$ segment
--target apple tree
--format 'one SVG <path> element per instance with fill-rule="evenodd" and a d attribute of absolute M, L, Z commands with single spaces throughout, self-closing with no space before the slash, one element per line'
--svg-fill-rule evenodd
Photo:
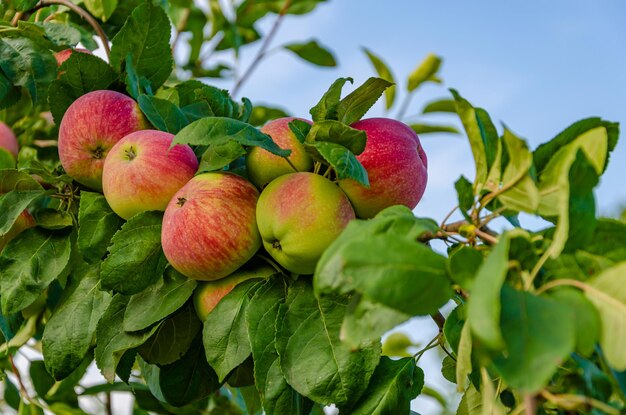
<path fill-rule="evenodd" d="M 363 118 L 381 96 L 401 121 L 413 96 L 425 82 L 439 83 L 440 58 L 429 54 L 409 76 L 403 92 L 383 59 L 372 50 L 364 50 L 378 76 L 355 84 L 351 78 L 339 78 L 311 104 L 310 114 L 295 114 L 234 97 L 266 56 L 281 20 L 313 11 L 323 0 L 237 1 L 226 11 L 222 2 L 126 0 L 10 0 L 0 3 L 0 359 L 4 412 L 85 414 L 84 401 L 95 398 L 97 412 L 112 413 L 111 392 L 126 392 L 133 400 L 133 414 L 320 414 L 332 404 L 342 414 L 410 414 L 410 402 L 424 392 L 424 373 L 419 361 L 424 354 L 440 350 L 442 374 L 460 394 L 457 414 L 621 414 L 626 407 L 626 223 L 598 216 L 593 193 L 618 142 L 619 124 L 599 118 L 587 118 L 566 126 L 560 134 L 533 150 L 508 127 L 499 132 L 487 111 L 467 101 L 457 90 L 425 107 L 423 116 L 440 111 L 460 120 L 475 162 L 475 177 L 457 179 L 458 206 L 434 219 L 417 217 L 412 212 L 425 187 L 427 162 L 415 133 L 461 133 L 451 125 Z M 380 342 L 385 333 L 418 315 L 430 318 L 438 334 L 418 351 Z M 334 54 L 314 39 L 280 47 L 317 66 L 336 66 Z M 255 60 L 241 73 L 213 56 L 228 50 L 236 57 L 252 43 L 260 44 Z M 371 161 L 366 154 L 379 137 L 403 135 L 411 144 Z M 166 196 L 146 203 L 141 194 L 169 183 L 171 176 L 183 177 Z M 189 172 L 174 171 L 172 158 L 158 171 L 150 164 L 179 150 Z M 523 229 L 517 216 L 523 213 L 543 220 L 541 230 Z M 384 192 L 403 189 L 374 207 L 370 193 L 382 182 Z M 87 163 L 72 146 L 85 134 L 92 140 Z M 83 379 L 94 362 L 102 376 L 97 385 L 84 386 Z M 231 92 L 210 85 L 209 78 L 233 79 Z M 267 34 L 257 29 L 263 19 L 275 22 Z M 160 150 L 142 146 L 142 140 L 160 140 Z M 508 223 L 503 232 L 493 231 L 496 221 Z M 396 170 L 377 170 L 394 161 Z M 455 211 L 464 219 L 449 221 Z"/>

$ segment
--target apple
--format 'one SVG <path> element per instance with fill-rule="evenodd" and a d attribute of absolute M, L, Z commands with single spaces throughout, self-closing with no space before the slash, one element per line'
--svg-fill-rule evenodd
<path fill-rule="evenodd" d="M 256 279 L 267 278 L 276 273 L 275 269 L 268 265 L 254 266 L 249 266 L 246 264 L 225 278 L 213 281 L 204 281 L 198 284 L 194 292 L 193 301 L 196 312 L 201 321 L 204 321 L 210 312 L 216 307 L 220 300 L 235 288 L 235 286 L 249 279 Z"/>
<path fill-rule="evenodd" d="M 336 238 L 347 225 L 349 221 L 355 218 L 355 213 L 348 199 L 338 186 L 329 180 L 315 173 L 301 172 L 281 176 L 270 183 L 260 195 L 257 207 L 257 221 L 264 247 L 277 262 L 288 270 L 298 274 L 312 274 L 319 259 L 324 251 Z"/>
<path fill-rule="evenodd" d="M 81 48 L 69 48 L 60 51 L 54 54 L 56 60 L 58 65 L 59 66 L 68 59 L 73 54 L 71 53 L 77 52 L 91 54 L 93 53 L 90 50 Z"/>
<path fill-rule="evenodd" d="M 0 253 L 7 244 L 19 234 L 23 231 L 29 228 L 36 226 L 36 222 L 30 213 L 25 209 L 16 220 L 12 226 L 6 234 L 0 237 Z"/>
<path fill-rule="evenodd" d="M 80 183 L 95 190 L 102 191 L 102 172 L 104 161 L 110 149 L 121 139 L 130 133 L 148 128 L 148 123 L 141 112 L 137 103 L 128 96 L 114 91 L 104 90 L 99 90 L 85 94 L 72 103 L 65 113 L 59 127 L 58 151 L 61 163 L 67 174 Z"/>
<path fill-rule="evenodd" d="M 18 154 L 19 148 L 17 138 L 10 127 L 4 123 L 0 121 L 0 149 L 4 149 L 9 153 L 16 159 Z"/>
<path fill-rule="evenodd" d="M 172 198 L 165 210 L 162 228 L 162 243 L 164 254 L 171 265 L 182 274 L 193 279 L 211 281 L 226 277 L 248 261 L 260 247 L 261 241 L 256 222 L 255 209 L 259 194 L 254 185 L 240 176 L 225 172 L 212 172 L 198 175 L 185 184 Z"/>
<path fill-rule="evenodd" d="M 261 189 L 274 179 L 284 174 L 295 173 L 294 169 L 285 158 L 273 154 L 259 147 L 252 147 L 249 151 L 246 157 L 246 166 L 250 179 L 257 187 Z M 286 117 L 270 121 L 262 127 L 260 131 L 270 136 L 277 145 L 282 148 L 291 150 L 291 154 L 287 157 L 298 171 L 310 171 L 313 167 L 313 161 L 306 151 L 303 144 L 299 141 L 290 129 L 288 123 L 297 118 L 291 117 Z M 298 119 L 311 124 L 310 120 Z"/>
<path fill-rule="evenodd" d="M 355 210 L 357 216 L 361 218 L 371 218 L 385 208 L 394 205 L 404 205 L 411 209 L 415 209 L 425 190 L 427 182 L 427 158 L 417 135 L 410 127 L 403 123 L 395 120 L 383 118 L 372 118 L 362 120 L 355 123 L 351 127 L 367 132 L 367 142 L 365 151 L 356 157 L 367 171 L 370 184 L 368 188 L 351 179 L 340 180 L 339 185 L 349 198 Z"/>
<path fill-rule="evenodd" d="M 192 149 L 187 145 L 176 145 L 170 148 L 175 135 L 169 133 L 155 130 L 141 130 L 125 136 L 112 147 L 104 161 L 102 181 L 104 195 L 111 208 L 122 218 L 127 219 L 140 212 L 151 210 L 164 211 L 173 195 L 193 177 L 198 168 L 198 161 Z"/>

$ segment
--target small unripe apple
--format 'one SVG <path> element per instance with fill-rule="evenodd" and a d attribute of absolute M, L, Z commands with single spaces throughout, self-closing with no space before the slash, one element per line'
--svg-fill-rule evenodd
<path fill-rule="evenodd" d="M 208 281 L 199 283 L 194 292 L 193 301 L 196 312 L 201 321 L 204 321 L 210 312 L 216 307 L 220 300 L 235 288 L 235 286 L 247 280 L 252 279 L 267 278 L 271 275 L 276 273 L 275 269 L 268 265 L 250 267 L 246 264 L 233 273 L 226 277 L 215 281 Z"/>
<path fill-rule="evenodd" d="M 130 133 L 148 128 L 148 124 L 136 102 L 128 96 L 114 91 L 100 90 L 85 94 L 72 103 L 65 113 L 59 128 L 58 148 L 60 161 L 67 174 L 80 183 L 96 190 L 102 190 L 102 172 L 104 161 L 110 149 L 121 139 Z"/>
<path fill-rule="evenodd" d="M 367 142 L 365 151 L 356 157 L 367 171 L 370 185 L 368 188 L 351 179 L 340 180 L 339 184 L 350 200 L 358 217 L 363 218 L 371 218 L 386 207 L 397 205 L 404 205 L 411 209 L 415 209 L 425 190 L 427 182 L 427 158 L 417 135 L 410 127 L 403 123 L 392 119 L 380 118 L 363 119 L 355 123 L 351 127 L 367 132 Z"/>
<path fill-rule="evenodd" d="M 103 193 L 112 210 L 125 220 L 140 212 L 152 210 L 164 211 L 172 196 L 193 177 L 198 167 L 198 161 L 192 149 L 187 145 L 176 145 L 170 148 L 175 135 L 169 133 L 155 130 L 142 130 L 127 135 L 113 146 L 106 157 L 103 168 Z"/>
<path fill-rule="evenodd" d="M 186 184 L 171 198 L 165 211 L 162 228 L 162 244 L 164 253 L 169 262 L 177 271 L 192 279 L 210 281 L 226 277 L 248 261 L 260 247 L 261 241 L 256 222 L 255 209 L 259 194 L 253 184 L 241 177 L 231 173 L 221 172 L 199 174 Z"/>
<path fill-rule="evenodd" d="M 264 247 L 277 262 L 288 270 L 298 274 L 312 274 L 319 259 L 324 251 L 336 238 L 347 225 L 349 221 L 355 218 L 355 213 L 346 196 L 337 185 L 322 176 L 306 172 L 301 172 L 281 176 L 270 183 L 262 192 L 257 207 L 257 220 Z"/>
<path fill-rule="evenodd" d="M 310 171 L 313 167 L 313 162 L 310 156 L 307 154 L 303 144 L 299 141 L 289 127 L 288 123 L 298 118 L 286 117 L 270 121 L 261 128 L 261 132 L 269 135 L 280 148 L 292 150 L 288 157 L 289 161 L 293 164 L 293 168 L 285 158 L 275 155 L 259 147 L 252 147 L 248 152 L 246 159 L 246 165 L 249 176 L 251 180 L 258 188 L 262 188 L 279 176 L 295 172 L 294 167 L 300 172 Z M 312 122 L 302 119 L 298 119 L 310 124 Z"/>
<path fill-rule="evenodd" d="M 4 123 L 0 121 L 0 149 L 4 149 L 9 153 L 15 158 L 17 158 L 19 147 L 17 139 L 11 128 Z"/>

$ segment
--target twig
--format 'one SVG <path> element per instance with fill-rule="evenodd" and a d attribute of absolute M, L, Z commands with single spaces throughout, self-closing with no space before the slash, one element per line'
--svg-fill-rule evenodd
<path fill-rule="evenodd" d="M 438 311 L 437 313 L 434 313 L 430 315 L 431 317 L 435 322 L 439 328 L 440 333 L 443 332 L 444 328 L 445 322 L 446 321 L 442 314 Z"/>
<path fill-rule="evenodd" d="M 107 391 L 106 393 L 105 410 L 107 415 L 113 415 L 112 402 L 112 395 L 110 391 Z"/>
<path fill-rule="evenodd" d="M 492 245 L 493 245 L 497 244 L 498 240 L 497 238 L 490 234 L 478 228 L 477 227 L 474 231 L 476 236 L 480 238 L 484 241 Z"/>
<path fill-rule="evenodd" d="M 11 22 L 11 25 L 15 27 L 17 26 L 19 21 L 20 21 L 24 14 L 24 12 L 17 12 L 14 16 Z"/>
<path fill-rule="evenodd" d="M 236 83 L 232 90 L 231 94 L 234 98 L 245 81 L 247 80 L 263 58 L 268 47 L 276 33 L 286 13 L 291 5 L 292 0 L 287 0 L 279 12 L 277 18 L 274 23 L 257 54 L 248 68 Z"/>
<path fill-rule="evenodd" d="M 13 374 L 16 376 L 22 397 L 27 400 L 30 401 L 30 397 L 24 383 L 23 382 L 21 375 L 14 362 L 12 354 L 8 354 L 8 359 L 10 363 Z"/>
<path fill-rule="evenodd" d="M 525 394 L 523 398 L 524 401 L 525 415 L 536 415 L 537 411 L 537 404 L 535 395 L 529 394 Z"/>

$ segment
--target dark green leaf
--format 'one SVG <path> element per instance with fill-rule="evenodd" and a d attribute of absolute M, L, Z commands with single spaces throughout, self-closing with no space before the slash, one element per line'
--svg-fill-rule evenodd
<path fill-rule="evenodd" d="M 361 119 L 380 97 L 386 89 L 392 86 L 391 83 L 381 78 L 376 78 L 372 77 L 340 101 L 337 107 L 337 116 L 339 121 L 349 125 Z"/>
<path fill-rule="evenodd" d="M 565 287 L 551 292 L 550 298 L 568 307 L 570 312 L 570 320 L 574 322 L 576 333 L 576 348 L 582 355 L 589 356 L 593 353 L 596 344 L 600 338 L 601 324 L 598 312 L 594 306 L 589 302 L 581 292 L 572 288 Z"/>
<path fill-rule="evenodd" d="M 312 142 L 306 144 L 306 149 L 315 159 L 324 161 L 330 165 L 335 171 L 339 179 L 352 179 L 364 185 L 369 187 L 369 180 L 365 169 L 353 153 L 344 146 L 330 142 Z"/>
<path fill-rule="evenodd" d="M 219 170 L 241 157 L 246 155 L 246 150 L 241 144 L 234 140 L 230 140 L 219 144 L 213 145 L 209 145 L 202 155 L 199 166 L 198 172 L 205 172 Z"/>
<path fill-rule="evenodd" d="M 41 190 L 42 188 L 40 184 L 28 174 L 24 172 L 13 169 L 0 170 L 0 194 L 8 193 L 12 190 L 24 191 L 25 190 Z"/>
<path fill-rule="evenodd" d="M 310 128 L 306 136 L 306 140 L 310 143 L 317 142 L 331 142 L 345 147 L 355 155 L 361 154 L 365 149 L 367 138 L 365 131 L 355 129 L 337 121 L 331 120 L 323 120 L 313 124 Z M 299 125 L 296 122 L 294 126 Z"/>
<path fill-rule="evenodd" d="M 449 269 L 451 278 L 463 288 L 467 290 L 471 291 L 473 282 L 478 271 L 483 262 L 483 257 L 481 253 L 475 249 L 465 246 L 451 253 L 449 260 Z"/>
<path fill-rule="evenodd" d="M 350 413 L 354 415 L 374 415 L 401 414 L 409 411 L 411 401 L 419 395 L 424 384 L 424 373 L 421 368 L 417 367 L 413 358 L 409 357 L 395 360 L 382 356 L 378 365 L 363 396 Z"/>
<path fill-rule="evenodd" d="M 17 11 L 26 11 L 30 10 L 37 4 L 38 0 L 14 0 L 11 2 Z"/>
<path fill-rule="evenodd" d="M 535 392 L 544 387 L 556 370 L 559 364 L 573 351 L 575 344 L 575 332 L 574 325 L 567 307 L 556 301 L 541 297 L 537 297 L 527 292 L 515 291 L 506 284 L 502 291 L 502 317 L 501 321 L 502 335 L 507 346 L 507 354 L 494 359 L 494 365 L 508 386 L 530 393 Z"/>
<path fill-rule="evenodd" d="M 71 244 L 70 235 L 66 232 L 56 232 L 48 231 L 38 228 L 32 228 L 21 233 L 5 247 L 0 258 L 0 297 L 3 315 L 13 314 L 34 302 L 49 285 L 64 271 L 70 260 Z"/>
<path fill-rule="evenodd" d="M 137 332 L 126 332 L 120 329 L 123 324 L 124 312 L 127 304 L 128 298 L 119 294 L 114 296 L 112 300 L 97 325 L 96 334 L 97 343 L 95 351 L 95 357 L 96 363 L 102 374 L 109 383 L 114 382 L 117 367 L 124 354 L 129 350 L 138 347 L 151 337 L 158 328 L 158 324 L 153 326 L 149 329 Z"/>
<path fill-rule="evenodd" d="M 474 203 L 474 198 L 473 185 L 468 179 L 462 176 L 455 182 L 455 188 L 457 192 L 457 196 L 460 209 L 462 213 L 466 214 L 472 207 Z"/>
<path fill-rule="evenodd" d="M 449 356 L 445 356 L 443 360 L 442 365 L 441 372 L 443 377 L 447 380 L 452 383 L 456 383 L 456 362 L 453 358 Z"/>
<path fill-rule="evenodd" d="M 121 71 L 123 63 L 129 53 L 132 55 L 133 64 L 139 76 L 147 78 L 156 91 L 167 79 L 172 71 L 173 59 L 170 45 L 171 25 L 170 21 L 163 9 L 149 2 L 144 2 L 134 9 L 122 28 L 112 40 L 111 55 L 110 59 L 111 65 L 119 71 Z"/>
<path fill-rule="evenodd" d="M 72 274 L 57 307 L 45 327 L 42 340 L 43 354 L 47 370 L 55 379 L 63 379 L 72 373 L 81 363 L 91 347 L 97 324 L 111 300 L 110 295 L 98 289 L 99 281 L 99 266 L 82 263 Z"/>
<path fill-rule="evenodd" d="M 42 209 L 35 212 L 35 218 L 37 225 L 45 229 L 54 230 L 58 230 L 75 225 L 74 224 L 71 214 L 67 213 L 67 212 L 49 208 L 45 208 L 47 209 Z"/>
<path fill-rule="evenodd" d="M 54 385 L 55 381 L 46 370 L 46 368 L 43 360 L 34 360 L 30 362 L 29 373 L 31 379 L 33 383 L 33 386 L 37 395 L 42 398 L 46 396 L 51 387 Z"/>
<path fill-rule="evenodd" d="M 11 229 L 18 218 L 27 207 L 36 199 L 46 193 L 42 190 L 12 190 L 3 195 L 0 195 L 0 237 L 6 235 Z"/>
<path fill-rule="evenodd" d="M 18 389 L 8 377 L 5 377 L 4 382 L 4 399 L 9 406 L 15 410 L 18 410 L 21 400 L 20 394 Z"/>
<path fill-rule="evenodd" d="M 426 56 L 426 57 L 410 75 L 409 74 L 407 88 L 409 92 L 413 91 L 422 84 L 429 81 L 434 82 L 440 82 L 436 76 L 441 64 L 441 58 L 431 53 Z"/>
<path fill-rule="evenodd" d="M 68 46 L 73 47 L 81 41 L 81 34 L 79 30 L 68 24 L 62 24 L 52 21 L 50 22 L 44 22 L 43 27 L 47 38 L 49 39 L 59 46 Z"/>
<path fill-rule="evenodd" d="M 335 58 L 332 53 L 322 46 L 315 40 L 312 40 L 305 43 L 293 43 L 282 46 L 286 49 L 294 53 L 302 59 L 319 66 L 329 67 L 333 67 L 337 65 Z"/>
<path fill-rule="evenodd" d="M 314 122 L 325 120 L 337 120 L 337 108 L 340 102 L 342 89 L 346 82 L 354 83 L 352 78 L 339 78 L 330 86 L 328 90 L 314 107 L 310 109 L 310 113 Z"/>
<path fill-rule="evenodd" d="M 159 281 L 137 294 L 131 296 L 124 315 L 124 322 L 123 327 L 125 331 L 135 331 L 142 330 L 173 313 L 181 307 L 191 296 L 197 284 L 196 281 L 188 278 L 179 273 L 171 267 L 168 267 Z"/>
<path fill-rule="evenodd" d="M 161 232 L 162 212 L 143 212 L 134 216 L 113 236 L 111 245 L 108 249 L 109 254 L 102 264 L 101 279 L 101 285 L 103 289 L 116 291 L 128 295 L 136 294 L 155 283 L 163 273 L 167 264 L 161 245 Z"/>
<path fill-rule="evenodd" d="M 91 263 L 100 262 L 105 255 L 112 238 L 119 228 L 123 220 L 112 211 L 103 195 L 96 193 L 86 191 L 82 191 L 79 208 L 78 219 L 79 226 L 77 243 L 79 251 L 86 262 Z"/>
<path fill-rule="evenodd" d="M 366 48 L 362 48 L 363 50 L 374 67 L 379 77 L 393 84 L 395 84 L 395 80 L 393 75 L 390 69 L 380 57 L 376 55 Z M 393 85 L 385 90 L 385 95 L 386 109 L 389 110 L 393 105 L 395 100 L 396 90 L 395 85 Z"/>
<path fill-rule="evenodd" d="M 169 101 L 144 94 L 138 96 L 138 103 L 140 108 L 152 125 L 159 130 L 171 133 L 176 134 L 189 123 L 181 110 L 174 104 Z"/>
<path fill-rule="evenodd" d="M 199 102 L 205 105 L 205 110 L 208 116 L 222 117 L 238 119 L 240 110 L 238 104 L 232 100 L 227 90 L 223 90 L 212 86 L 203 84 L 194 90 L 194 101 Z"/>
<path fill-rule="evenodd" d="M 300 143 L 305 143 L 306 138 L 311 130 L 312 129 L 312 125 L 300 119 L 294 119 L 288 123 L 289 128 L 296 138 Z"/>
<path fill-rule="evenodd" d="M 425 105 L 422 111 L 423 114 L 430 113 L 440 112 L 451 113 L 456 113 L 456 104 L 454 100 L 446 99 L 438 99 L 430 102 Z"/>

